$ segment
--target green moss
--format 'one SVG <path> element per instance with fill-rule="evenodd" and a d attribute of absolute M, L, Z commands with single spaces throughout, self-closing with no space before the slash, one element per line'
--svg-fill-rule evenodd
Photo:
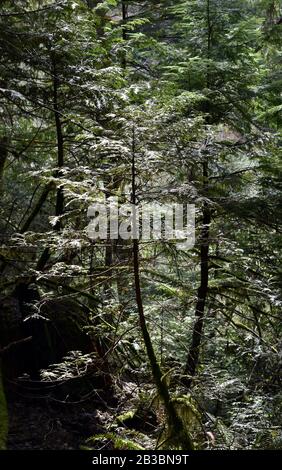
<path fill-rule="evenodd" d="M 8 415 L 6 399 L 2 380 L 1 369 L 1 363 L 0 366 L 0 450 L 4 450 L 6 449 L 6 445 L 8 430 Z"/>
<path fill-rule="evenodd" d="M 124 424 L 125 426 L 127 422 L 133 420 L 136 414 L 136 411 L 138 410 L 135 409 L 133 410 L 128 411 L 117 417 L 116 422 L 117 420 L 117 423 L 122 425 Z"/>
<path fill-rule="evenodd" d="M 144 448 L 135 442 L 128 439 L 118 438 L 117 438 L 115 442 L 115 449 L 120 450 L 144 450 Z"/>
<path fill-rule="evenodd" d="M 197 407 L 197 403 L 193 400 L 191 396 L 187 395 L 188 396 L 183 396 L 175 398 L 172 400 L 176 408 L 177 412 L 179 415 L 187 424 L 197 426 L 197 424 L 201 424 L 201 415 Z"/>
<path fill-rule="evenodd" d="M 173 398 L 172 401 L 173 405 L 180 420 L 183 426 L 177 434 L 174 429 L 168 422 L 166 427 L 158 438 L 157 447 L 159 449 L 174 450 L 189 450 L 188 446 L 192 443 L 193 449 L 196 450 L 201 448 L 204 438 L 201 420 L 201 414 L 198 409 L 195 401 L 190 395 Z"/>
<path fill-rule="evenodd" d="M 100 434 L 92 437 L 87 440 L 87 444 L 91 443 L 95 444 L 96 442 L 103 441 L 107 440 L 112 442 L 115 451 L 116 450 L 145 450 L 142 446 L 135 442 L 129 439 L 124 438 L 114 434 L 115 433 L 110 433 L 106 434 Z"/>

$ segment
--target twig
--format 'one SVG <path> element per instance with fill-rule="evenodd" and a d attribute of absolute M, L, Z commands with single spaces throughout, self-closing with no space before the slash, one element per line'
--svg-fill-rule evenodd
<path fill-rule="evenodd" d="M 32 340 L 32 336 L 30 336 L 25 338 L 12 342 L 6 346 L 1 349 L 0 350 L 0 356 L 4 355 L 6 352 L 18 345 L 21 344 L 28 342 Z"/>

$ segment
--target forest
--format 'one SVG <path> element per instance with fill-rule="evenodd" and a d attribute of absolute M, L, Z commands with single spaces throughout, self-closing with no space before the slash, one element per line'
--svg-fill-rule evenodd
<path fill-rule="evenodd" d="M 203 451 L 282 450 L 281 232 L 282 68 L 282 1 L 274 0 L 0 0 L 0 8 L 0 356 L 0 450 L 161 451 Z"/>

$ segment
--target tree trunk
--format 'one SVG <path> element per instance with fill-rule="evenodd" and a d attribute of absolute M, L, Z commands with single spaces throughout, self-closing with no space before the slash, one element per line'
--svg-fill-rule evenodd
<path fill-rule="evenodd" d="M 54 59 L 53 64 L 53 103 L 55 122 L 56 127 L 57 143 L 57 164 L 59 169 L 58 172 L 58 177 L 62 176 L 61 175 L 61 169 L 64 165 L 64 142 L 62 130 L 62 126 L 60 113 L 59 108 L 58 97 L 59 81 L 56 67 L 56 63 Z M 64 199 L 63 188 L 59 187 L 57 190 L 56 204 L 56 208 L 55 213 L 56 217 L 60 217 L 63 213 L 64 207 Z M 61 222 L 59 219 L 55 225 L 55 230 L 59 231 L 61 228 Z"/>
<path fill-rule="evenodd" d="M 0 194 L 2 193 L 3 183 L 3 179 L 5 166 L 8 155 L 8 138 L 4 136 L 0 140 Z M 1 265 L 0 270 L 1 274 L 4 270 L 6 266 L 6 263 L 4 259 Z M 1 220 L 0 227 L 0 231 L 1 233 L 4 229 L 4 225 L 1 224 L 3 223 Z"/>
<path fill-rule="evenodd" d="M 193 330 L 192 341 L 189 351 L 185 368 L 183 382 L 188 388 L 190 388 L 196 373 L 199 362 L 204 323 L 205 309 L 208 291 L 209 275 L 209 237 L 211 218 L 211 213 L 207 202 L 204 202 L 203 211 L 203 221 L 201 235 L 200 260 L 201 265 L 200 286 L 198 290 L 196 308 L 195 313 L 196 319 Z M 207 0 L 206 7 L 207 35 L 207 56 L 209 60 L 211 55 L 212 39 L 211 5 L 209 0 Z M 203 193 L 204 197 L 208 197 L 208 157 L 206 157 L 203 163 Z M 210 66 L 208 61 L 206 73 L 206 85 L 208 89 L 211 87 L 211 81 Z M 209 122 L 210 118 L 209 114 L 210 110 L 210 106 L 207 101 L 205 108 L 205 112 L 207 113 L 206 121 Z"/>
<path fill-rule="evenodd" d="M 4 171 L 5 165 L 8 155 L 8 138 L 6 137 L 4 137 L 0 139 L 0 189 L 1 191 Z"/>
<path fill-rule="evenodd" d="M 201 234 L 201 245 L 200 249 L 201 267 L 201 273 L 200 286 L 198 290 L 196 309 L 195 313 L 196 319 L 193 330 L 192 341 L 188 355 L 187 361 L 184 373 L 185 375 L 183 380 L 184 384 L 190 388 L 191 385 L 196 373 L 199 361 L 203 330 L 205 309 L 208 291 L 209 275 L 209 237 L 211 218 L 210 210 L 207 203 L 205 201 L 203 209 L 203 222 Z M 206 193 L 208 176 L 208 166 L 207 162 L 204 162 L 203 167 L 204 189 L 204 193 Z"/>
<path fill-rule="evenodd" d="M 128 19 L 128 5 L 126 1 L 122 1 L 122 23 L 123 27 L 122 32 L 122 38 L 124 42 L 126 42 L 128 38 L 128 36 L 126 26 Z M 127 66 L 127 61 L 126 52 L 125 50 L 122 54 L 121 63 L 121 65 L 125 70 Z"/>
<path fill-rule="evenodd" d="M 7 406 L 2 377 L 2 363 L 0 357 L 0 451 L 6 449 L 6 445 L 8 430 L 8 413 Z M 7 145 L 8 141 L 5 137 L 0 140 L 0 194 L 2 191 L 2 182 L 5 164 L 7 159 L 8 154 Z"/>
<path fill-rule="evenodd" d="M 59 169 L 56 173 L 56 177 L 61 177 L 61 170 L 64 165 L 64 139 L 62 129 L 61 116 L 59 108 L 58 95 L 59 85 L 59 81 L 56 64 L 55 57 L 52 60 L 53 86 L 53 107 L 55 122 L 57 142 L 57 165 Z M 55 215 L 58 218 L 53 229 L 60 232 L 62 224 L 60 218 L 62 216 L 64 209 L 64 197 L 63 188 L 59 187 L 57 190 L 56 200 Z M 43 270 L 50 257 L 50 252 L 49 248 L 45 248 L 38 262 L 37 267 L 38 270 Z"/>
<path fill-rule="evenodd" d="M 139 321 L 144 342 L 152 373 L 159 395 L 163 402 L 165 408 L 169 430 L 170 430 L 174 440 L 174 442 L 178 441 L 182 448 L 186 450 L 193 450 L 193 443 L 190 437 L 186 431 L 182 420 L 179 416 L 171 399 L 167 385 L 163 379 L 163 374 L 155 353 L 149 332 L 147 326 L 143 305 L 140 279 L 139 256 L 139 243 L 137 239 L 133 239 L 133 264 L 135 284 L 135 289 L 136 301 L 139 317 Z M 135 136 L 133 131 L 132 171 L 132 203 L 135 207 L 137 202 L 136 193 L 136 181 L 135 158 Z M 136 212 L 133 215 L 133 223 L 132 232 L 135 233 L 138 227 L 136 217 Z"/>

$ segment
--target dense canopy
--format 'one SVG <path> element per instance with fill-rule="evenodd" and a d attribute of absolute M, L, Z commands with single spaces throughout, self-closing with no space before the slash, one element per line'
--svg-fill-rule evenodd
<path fill-rule="evenodd" d="M 0 449 L 170 449 L 174 450 L 253 449 L 282 449 L 281 421 L 281 239 L 282 5 L 280 0 L 96 0 L 2 0 L 0 7 L 0 341 Z M 137 209 L 147 204 L 156 205 L 168 213 L 170 207 L 183 207 L 185 224 L 195 209 L 195 242 L 183 246 L 163 231 L 164 213 L 161 217 L 158 237 L 133 237 Z M 104 237 L 91 236 L 91 221 L 95 220 L 95 203 L 109 208 L 115 200 L 118 207 L 135 206 L 125 230 L 128 236 L 112 236 L 109 220 Z"/>

